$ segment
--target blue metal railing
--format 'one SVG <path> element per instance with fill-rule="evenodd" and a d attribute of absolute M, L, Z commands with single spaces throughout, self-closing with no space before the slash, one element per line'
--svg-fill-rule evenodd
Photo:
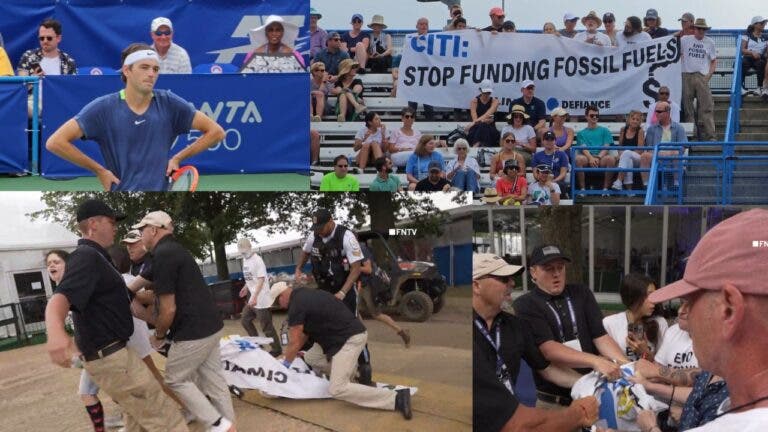
<path fill-rule="evenodd" d="M 610 189 L 607 191 L 600 189 L 577 189 L 577 174 L 580 172 L 584 173 L 593 172 L 601 173 L 610 172 L 629 172 L 636 173 L 650 172 L 652 167 L 642 168 L 624 168 L 618 167 L 619 156 L 616 156 L 617 163 L 616 167 L 595 168 L 591 167 L 577 167 L 575 162 L 577 153 L 582 154 L 580 150 L 603 150 L 616 151 L 653 150 L 649 147 L 645 146 L 623 146 L 595 147 L 573 145 L 570 150 L 571 176 L 570 184 L 571 188 L 571 197 L 575 197 L 579 195 L 602 195 L 607 194 L 613 196 L 629 196 L 644 195 L 646 191 L 638 190 L 621 190 L 621 191 Z"/>
<path fill-rule="evenodd" d="M 724 138 L 724 142 L 733 141 L 736 135 L 739 131 L 740 119 L 740 110 L 742 103 L 741 83 L 743 74 L 742 60 L 742 56 L 740 48 L 741 41 L 737 38 L 732 82 L 729 108 L 727 116 L 726 127 Z"/>
<path fill-rule="evenodd" d="M 33 100 L 32 109 L 32 152 L 29 170 L 32 174 L 38 174 L 39 146 L 40 133 L 39 120 L 39 111 L 40 78 L 36 76 L 15 76 L 11 77 L 0 77 L 0 85 L 5 84 L 18 83 L 31 84 L 33 91 L 32 96 Z M 24 110 L 28 107 L 24 104 Z"/>

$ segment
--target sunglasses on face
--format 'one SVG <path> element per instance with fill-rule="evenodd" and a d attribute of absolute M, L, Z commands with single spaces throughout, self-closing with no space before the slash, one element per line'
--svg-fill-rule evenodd
<path fill-rule="evenodd" d="M 352 23 L 362 23 L 362 20 L 358 19 L 354 19 L 353 18 Z"/>
<path fill-rule="evenodd" d="M 591 118 L 598 118 L 599 116 L 599 114 L 589 114 L 588 117 Z"/>
<path fill-rule="evenodd" d="M 52 36 L 40 36 L 39 39 L 41 42 L 44 41 L 51 41 L 55 38 Z"/>
<path fill-rule="evenodd" d="M 655 112 L 660 114 L 661 113 L 669 112 L 666 110 L 657 110 L 659 109 L 655 110 Z"/>
<path fill-rule="evenodd" d="M 671 93 L 669 92 L 659 92 L 659 95 L 668 95 Z"/>
<path fill-rule="evenodd" d="M 513 143 L 516 141 L 513 139 L 505 139 L 504 142 L 507 143 Z"/>
<path fill-rule="evenodd" d="M 466 147 L 459 147 L 458 146 L 457 151 L 459 150 L 463 151 L 467 151 L 469 149 Z"/>
<path fill-rule="evenodd" d="M 169 30 L 165 31 L 158 31 L 160 30 L 156 31 L 153 33 L 157 36 L 168 36 L 172 34 L 172 31 Z"/>
<path fill-rule="evenodd" d="M 413 115 L 409 114 L 407 114 L 403 115 L 403 118 L 406 119 L 410 119 L 414 118 Z"/>
<path fill-rule="evenodd" d="M 325 72 L 325 69 L 316 69 L 315 72 Z"/>

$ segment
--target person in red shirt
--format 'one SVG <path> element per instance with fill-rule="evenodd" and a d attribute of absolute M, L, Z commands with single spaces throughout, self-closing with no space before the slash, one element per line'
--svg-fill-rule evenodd
<path fill-rule="evenodd" d="M 502 204 L 507 205 L 520 205 L 526 199 L 527 193 L 527 182 L 524 175 L 519 175 L 519 166 L 517 160 L 513 159 L 508 159 L 504 165 L 503 171 L 504 175 L 497 180 L 496 184 L 496 188 L 500 196 L 502 196 Z"/>

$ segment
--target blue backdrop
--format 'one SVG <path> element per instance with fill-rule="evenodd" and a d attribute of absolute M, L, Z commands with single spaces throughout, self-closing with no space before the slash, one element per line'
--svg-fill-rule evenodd
<path fill-rule="evenodd" d="M 11 173 L 26 172 L 28 167 L 28 147 L 26 130 L 27 122 L 27 94 L 26 85 L 22 83 L 0 83 L 0 134 L 2 145 L 0 145 L 0 173 Z"/>
<path fill-rule="evenodd" d="M 121 51 L 132 42 L 146 42 L 151 44 L 150 25 L 152 19 L 159 16 L 170 17 L 174 27 L 174 42 L 188 50 L 193 66 L 204 63 L 232 63 L 239 66 L 250 49 L 248 30 L 260 26 L 267 15 L 280 15 L 301 26 L 296 48 L 301 52 L 308 52 L 309 0 L 283 0 L 279 1 L 259 0 L 166 0 L 161 2 L 152 0 L 70 0 L 66 2 L 46 0 L 1 0 L 0 5 L 0 26 L 11 61 L 15 67 L 24 51 L 39 47 L 37 36 L 40 22 L 51 16 L 62 23 L 62 41 L 59 48 L 73 56 L 78 66 L 106 66 L 118 69 Z"/>
<path fill-rule="evenodd" d="M 306 74 L 226 74 L 222 75 L 161 75 L 155 89 L 169 89 L 192 103 L 196 108 L 215 120 L 227 132 L 225 141 L 183 162 L 195 165 L 201 173 L 252 173 L 297 172 L 307 171 L 309 164 L 308 138 L 309 120 L 308 104 L 295 102 L 305 100 L 309 90 L 309 81 Z M 43 145 L 48 137 L 66 121 L 74 116 L 91 100 L 102 95 L 115 92 L 124 87 L 120 76 L 54 76 L 43 79 L 44 108 L 43 113 L 43 132 L 41 142 L 40 173 L 49 177 L 67 177 L 93 174 L 47 151 Z M 103 163 L 97 143 L 90 141 L 79 141 L 75 144 L 92 158 Z M 199 131 L 178 137 L 170 154 L 175 154 L 198 137 Z M 26 125 L 26 110 L 22 110 L 22 121 L 18 125 Z M 23 147 L 26 160 L 26 139 Z"/>

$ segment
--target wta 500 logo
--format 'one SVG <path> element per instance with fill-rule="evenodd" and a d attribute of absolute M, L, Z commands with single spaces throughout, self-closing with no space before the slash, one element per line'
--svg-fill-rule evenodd
<path fill-rule="evenodd" d="M 221 101 L 213 102 L 203 101 L 197 109 L 220 125 L 225 129 L 225 138 L 214 146 L 208 149 L 211 151 L 215 151 L 222 147 L 229 151 L 234 151 L 240 148 L 242 141 L 242 134 L 239 128 L 249 124 L 262 123 L 262 117 L 256 104 L 252 101 L 246 101 L 238 100 L 236 101 Z M 199 130 L 192 130 L 185 136 L 190 144 L 202 136 Z M 174 146 L 179 141 L 177 136 Z"/>

